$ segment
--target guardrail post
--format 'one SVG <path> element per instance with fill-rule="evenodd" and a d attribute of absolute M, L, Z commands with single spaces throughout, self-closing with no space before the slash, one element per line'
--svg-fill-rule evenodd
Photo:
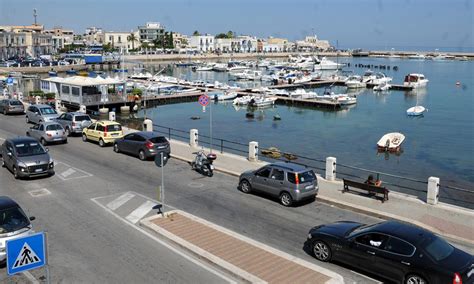
<path fill-rule="evenodd" d="M 252 142 L 249 142 L 249 155 L 248 157 L 249 161 L 258 161 L 258 142 L 254 141 L 250 141 Z"/>
<path fill-rule="evenodd" d="M 145 119 L 143 125 L 144 131 L 148 131 L 152 132 L 153 130 L 153 124 L 152 120 L 148 119 Z"/>
<path fill-rule="evenodd" d="M 330 181 L 334 181 L 336 178 L 336 158 L 334 157 L 327 157 L 326 160 L 326 165 L 325 176 L 326 180 Z"/>
<path fill-rule="evenodd" d="M 198 129 L 191 129 L 190 132 L 190 146 L 196 148 L 198 147 Z"/>
<path fill-rule="evenodd" d="M 87 112 L 86 107 L 85 105 L 80 105 L 80 109 L 79 112 L 86 113 Z"/>
<path fill-rule="evenodd" d="M 428 178 L 427 195 L 427 203 L 432 205 L 436 205 L 438 203 L 439 195 L 439 187 L 440 179 L 437 177 L 430 177 Z"/>
<path fill-rule="evenodd" d="M 116 113 L 112 111 L 110 112 L 109 113 L 109 120 L 111 121 L 115 121 L 116 119 Z"/>

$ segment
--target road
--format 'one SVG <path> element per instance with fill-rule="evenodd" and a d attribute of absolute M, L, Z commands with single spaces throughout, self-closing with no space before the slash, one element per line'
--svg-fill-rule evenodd
<path fill-rule="evenodd" d="M 152 162 L 143 162 L 134 157 L 114 153 L 111 147 L 101 148 L 93 143 L 83 143 L 79 137 L 69 137 L 69 144 L 48 146 L 52 156 L 57 162 L 56 175 L 49 178 L 16 181 L 6 169 L 0 169 L 0 189 L 3 194 L 13 197 L 32 215 L 36 215 L 35 230 L 47 230 L 49 238 L 51 273 L 54 281 L 101 283 L 139 283 L 160 282 L 183 283 L 214 283 L 229 280 L 226 276 L 200 264 L 157 241 L 149 232 L 129 222 L 133 217 L 131 211 L 138 212 L 143 205 L 153 203 L 157 198 L 157 188 L 161 184 L 160 171 Z M 376 283 L 383 280 L 365 275 L 338 264 L 318 262 L 303 250 L 303 245 L 310 228 L 323 223 L 346 220 L 374 223 L 379 219 L 328 205 L 318 201 L 293 208 L 284 208 L 275 201 L 264 197 L 244 194 L 237 190 L 237 177 L 217 173 L 211 178 L 204 177 L 192 171 L 187 163 L 171 159 L 165 168 L 166 204 L 171 208 L 180 209 L 296 256 L 310 261 L 341 274 L 348 283 Z M 23 116 L 0 116 L 0 139 L 24 134 L 27 128 Z M 29 191 L 47 189 L 45 195 L 32 197 Z M 3 269 L 0 280 L 7 276 Z"/>

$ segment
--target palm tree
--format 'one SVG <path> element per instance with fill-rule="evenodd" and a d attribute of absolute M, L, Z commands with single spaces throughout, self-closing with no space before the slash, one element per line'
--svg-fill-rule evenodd
<path fill-rule="evenodd" d="M 132 34 L 131 32 L 129 36 L 128 34 L 127 40 L 132 42 L 132 50 L 135 50 L 134 43 L 137 39 L 136 35 L 132 32 Z"/>

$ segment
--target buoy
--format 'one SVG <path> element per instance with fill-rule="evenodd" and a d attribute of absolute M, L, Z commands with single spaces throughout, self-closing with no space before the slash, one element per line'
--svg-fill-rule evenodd
<path fill-rule="evenodd" d="M 460 81 L 457 81 L 456 84 L 457 86 L 461 85 Z"/>

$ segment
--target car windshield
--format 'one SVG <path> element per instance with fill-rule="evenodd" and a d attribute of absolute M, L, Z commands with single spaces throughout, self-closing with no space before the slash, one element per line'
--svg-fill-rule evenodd
<path fill-rule="evenodd" d="M 15 100 L 11 101 L 10 100 L 10 105 L 21 105 L 23 104 L 19 101 Z"/>
<path fill-rule="evenodd" d="M 81 116 L 76 116 L 75 119 L 75 121 L 91 121 L 90 117 L 85 115 L 79 115 Z"/>
<path fill-rule="evenodd" d="M 16 153 L 17 152 L 19 157 L 37 155 L 44 154 L 46 153 L 43 147 L 37 142 L 23 142 L 25 143 L 21 143 L 15 144 Z"/>
<path fill-rule="evenodd" d="M 47 131 L 62 130 L 62 126 L 58 124 L 50 124 L 52 125 L 47 125 L 46 129 Z"/>
<path fill-rule="evenodd" d="M 433 236 L 433 237 L 423 243 L 422 245 L 426 252 L 437 261 L 440 261 L 448 257 L 454 250 L 453 246 L 452 246 L 447 242 L 443 239 L 436 236 Z"/>
<path fill-rule="evenodd" d="M 121 131 L 121 126 L 119 125 L 113 124 L 115 125 L 110 125 L 106 126 L 108 132 L 119 131 Z"/>
<path fill-rule="evenodd" d="M 0 234 L 8 233 L 16 231 L 25 227 L 29 225 L 30 223 L 28 219 L 22 209 L 18 207 L 14 207 L 6 209 L 0 211 Z"/>
<path fill-rule="evenodd" d="M 56 114 L 56 111 L 52 108 L 46 107 L 44 108 L 40 108 L 41 112 L 41 114 L 45 115 L 52 114 Z"/>
<path fill-rule="evenodd" d="M 159 137 L 155 137 L 148 139 L 153 143 L 167 143 L 167 141 L 165 137 L 160 136 Z"/>

